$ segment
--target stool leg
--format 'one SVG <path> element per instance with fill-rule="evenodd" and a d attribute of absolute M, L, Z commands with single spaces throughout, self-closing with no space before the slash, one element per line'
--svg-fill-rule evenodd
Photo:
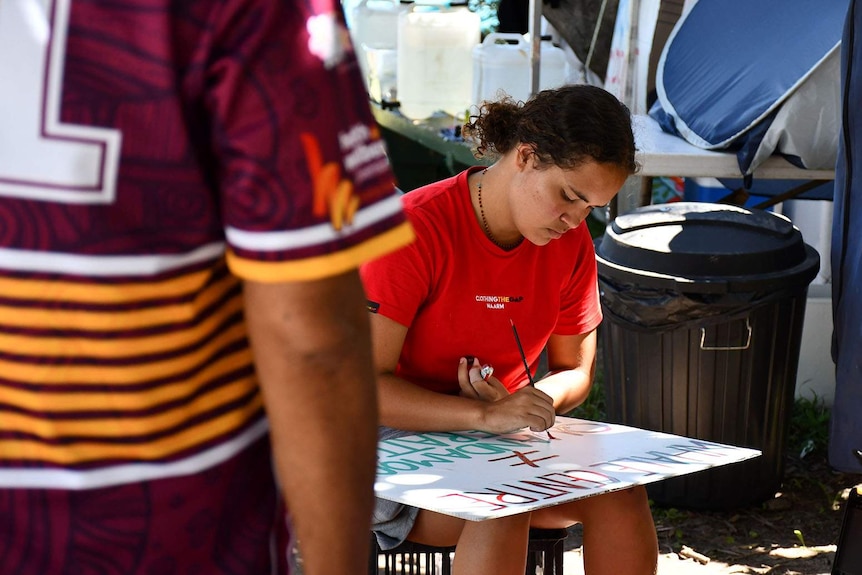
<path fill-rule="evenodd" d="M 378 575 L 378 570 L 379 554 L 380 550 L 377 544 L 376 537 L 371 533 L 369 558 L 368 569 L 367 575 Z"/>
<path fill-rule="evenodd" d="M 563 539 L 554 544 L 553 555 L 552 568 L 551 575 L 563 575 L 564 548 Z"/>
<path fill-rule="evenodd" d="M 536 575 L 537 559 L 538 553 L 532 550 L 528 550 L 526 568 L 525 575 Z"/>
<path fill-rule="evenodd" d="M 549 530 L 541 529 L 531 529 L 528 550 L 526 575 L 563 575 L 564 543 L 568 535 L 566 530 L 561 528 Z"/>

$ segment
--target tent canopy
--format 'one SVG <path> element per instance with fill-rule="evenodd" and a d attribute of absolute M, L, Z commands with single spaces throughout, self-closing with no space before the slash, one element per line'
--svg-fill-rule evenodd
<path fill-rule="evenodd" d="M 778 3 L 761 0 L 700 0 L 677 23 L 663 49 L 656 76 L 657 100 L 650 113 L 666 131 L 679 135 L 692 144 L 707 149 L 730 149 L 738 152 L 741 175 L 748 175 L 773 152 L 782 153 L 802 168 L 822 168 L 835 166 L 840 100 L 838 89 L 839 47 L 848 0 L 784 0 Z"/>

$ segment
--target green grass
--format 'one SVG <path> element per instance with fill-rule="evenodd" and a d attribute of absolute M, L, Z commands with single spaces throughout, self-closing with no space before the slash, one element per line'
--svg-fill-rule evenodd
<path fill-rule="evenodd" d="M 596 421 L 604 421 L 606 416 L 604 386 L 601 369 L 597 367 L 593 385 L 587 398 L 584 402 L 566 415 L 571 417 Z"/>
<path fill-rule="evenodd" d="M 830 414 L 830 410 L 819 397 L 815 396 L 809 399 L 804 397 L 796 398 L 792 409 L 787 442 L 787 451 L 803 459 L 809 453 L 825 454 L 828 448 L 828 441 Z"/>

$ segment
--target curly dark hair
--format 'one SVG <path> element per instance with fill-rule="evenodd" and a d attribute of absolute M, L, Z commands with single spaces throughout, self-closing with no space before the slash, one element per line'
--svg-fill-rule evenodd
<path fill-rule="evenodd" d="M 503 155 L 521 143 L 531 144 L 540 166 L 554 165 L 564 169 L 574 168 L 589 160 L 616 165 L 633 175 L 639 168 L 635 158 L 635 147 L 630 110 L 614 96 L 602 88 L 581 84 L 541 91 L 523 104 L 508 97 L 498 101 L 487 101 L 481 104 L 478 115 L 473 115 L 463 127 L 464 136 L 476 143 L 475 155 L 478 159 L 490 154 Z"/>

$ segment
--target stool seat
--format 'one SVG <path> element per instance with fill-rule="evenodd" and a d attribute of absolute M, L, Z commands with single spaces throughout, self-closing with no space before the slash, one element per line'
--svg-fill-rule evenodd
<path fill-rule="evenodd" d="M 371 550 L 369 560 L 368 575 L 451 575 L 452 554 L 456 551 L 456 546 L 440 547 L 432 546 L 406 541 L 397 547 L 387 551 L 381 550 L 373 533 L 370 540 Z M 567 529 L 545 529 L 531 528 L 529 537 L 526 575 L 563 575 L 563 562 L 564 542 L 568 535 Z M 384 560 L 383 565 L 379 564 L 382 557 Z"/>

